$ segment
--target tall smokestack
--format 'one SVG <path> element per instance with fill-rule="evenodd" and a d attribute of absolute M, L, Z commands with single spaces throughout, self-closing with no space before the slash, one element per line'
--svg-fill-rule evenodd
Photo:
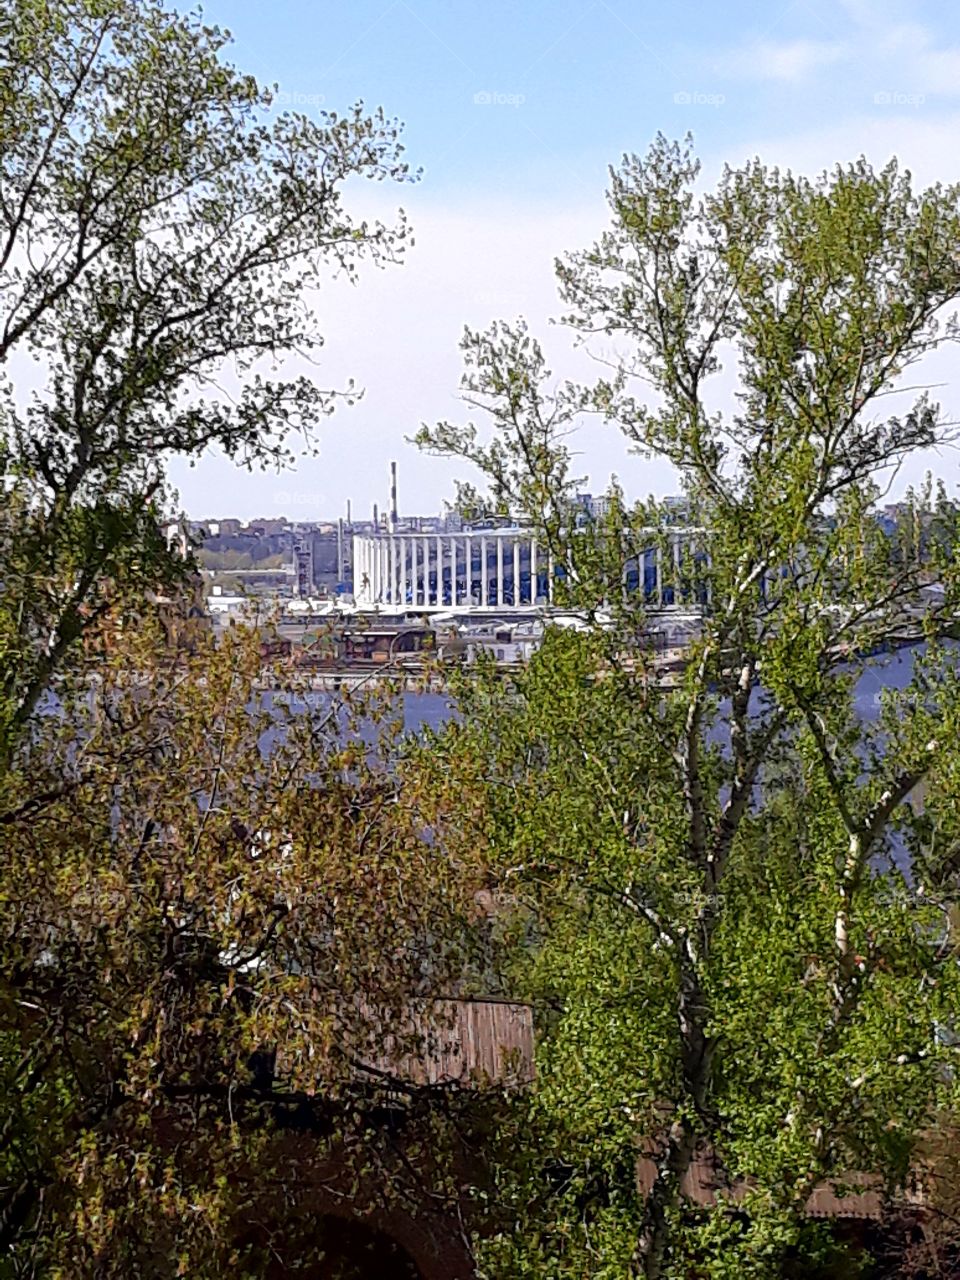
<path fill-rule="evenodd" d="M 352 523 L 351 518 L 351 501 L 348 497 L 346 504 L 346 522 L 349 527 Z"/>
<path fill-rule="evenodd" d="M 391 530 L 396 532 L 398 525 L 397 484 L 397 464 L 394 460 L 391 464 L 391 490 L 390 494 L 391 504 L 391 511 L 390 518 Z"/>
<path fill-rule="evenodd" d="M 374 502 L 373 507 L 373 524 L 375 533 L 379 529 L 378 508 L 378 504 Z"/>

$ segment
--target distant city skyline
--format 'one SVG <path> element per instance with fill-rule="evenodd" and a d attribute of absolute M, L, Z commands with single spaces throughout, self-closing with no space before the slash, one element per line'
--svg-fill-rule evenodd
<path fill-rule="evenodd" d="M 417 241 L 403 269 L 362 272 L 358 288 L 332 280 L 317 300 L 326 344 L 313 375 L 326 386 L 343 386 L 351 375 L 367 392 L 356 408 L 339 410 L 320 431 L 320 454 L 281 474 L 246 473 L 222 458 L 206 457 L 194 469 L 177 460 L 170 471 L 185 511 L 198 518 L 230 513 L 241 518 L 342 510 L 348 496 L 362 512 L 383 499 L 389 459 L 400 463 L 401 505 L 417 513 L 436 509 L 465 468 L 422 456 L 408 441 L 421 422 L 467 417 L 457 398 L 461 328 L 524 315 L 546 348 L 557 377 L 590 377 L 591 364 L 547 318 L 558 314 L 552 259 L 592 242 L 604 228 L 606 170 L 625 150 L 643 152 L 658 129 L 672 137 L 693 131 L 708 186 L 722 168 L 757 154 L 767 163 L 813 173 L 863 153 L 877 166 L 895 153 L 919 184 L 960 179 L 960 45 L 953 40 L 952 8 L 929 0 L 808 0 L 800 3 L 741 0 L 716 8 L 686 0 L 653 8 L 604 0 L 539 0 L 524 5 L 466 0 L 359 0 L 348 7 L 283 0 L 267 9 L 249 0 L 213 0 L 204 15 L 234 32 L 233 62 L 279 88 L 277 108 L 344 110 L 359 97 L 406 121 L 409 160 L 425 170 L 421 183 L 401 188 L 350 186 L 345 196 L 373 217 L 404 205 Z M 628 455 L 617 430 L 592 424 L 577 441 L 586 488 L 600 493 L 615 472 L 631 495 L 662 494 L 677 488 L 669 467 Z M 960 419 L 960 362 L 954 349 L 933 358 L 927 372 L 950 420 Z M 914 463 L 899 487 L 918 481 L 929 464 L 956 494 L 960 468 L 953 452 Z M 297 494 L 296 512 L 283 511 L 283 496 Z M 717 381 L 720 400 L 731 393 L 729 377 Z"/>
<path fill-rule="evenodd" d="M 253 516 L 238 516 L 234 511 L 210 512 L 203 514 L 183 511 L 191 528 L 227 524 L 256 532 L 258 526 L 333 525 L 342 520 L 345 525 L 367 525 L 375 523 L 389 529 L 391 522 L 389 498 L 375 500 L 368 511 L 360 509 L 349 498 L 345 501 L 343 510 L 306 512 L 297 509 L 306 505 L 303 500 L 310 495 L 300 495 L 294 492 L 278 495 L 287 502 L 285 509 L 274 513 L 259 513 Z M 397 511 L 399 525 L 409 521 L 439 521 L 445 526 L 449 524 L 470 523 L 454 513 L 449 503 L 441 499 L 435 509 Z M 582 490 L 575 495 L 577 505 L 595 516 L 601 516 L 609 510 L 609 499 L 604 495 Z M 668 506 L 676 507 L 686 501 L 678 495 L 667 495 L 664 499 Z M 177 527 L 176 522 L 171 521 L 169 528 Z M 490 517 L 492 521 L 503 517 Z"/>

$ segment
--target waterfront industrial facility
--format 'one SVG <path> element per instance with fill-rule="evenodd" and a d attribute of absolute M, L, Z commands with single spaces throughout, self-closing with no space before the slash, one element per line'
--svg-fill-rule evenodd
<path fill-rule="evenodd" d="M 265 628 L 264 655 L 323 681 L 339 675 L 389 669 L 408 672 L 488 659 L 505 669 L 527 661 L 540 645 L 546 625 L 580 626 L 579 618 L 564 608 L 562 585 L 568 569 L 533 527 L 501 517 L 468 519 L 453 510 L 439 517 L 402 517 L 398 512 L 396 465 L 391 465 L 389 502 L 368 521 L 352 521 L 349 502 L 346 518 L 304 526 L 278 518 L 250 522 L 245 528 L 227 519 L 181 523 L 175 531 L 185 551 L 193 545 L 204 573 L 206 610 L 217 628 L 238 621 Z M 684 588 L 681 565 L 697 566 L 701 531 L 683 523 L 682 501 L 667 502 L 672 524 L 647 531 L 650 539 L 623 565 L 622 580 L 611 589 L 641 596 L 648 614 L 651 645 L 667 663 L 689 643 L 706 598 L 689 574 Z M 601 520 L 608 512 L 608 499 L 579 494 L 571 510 L 572 523 Z"/>

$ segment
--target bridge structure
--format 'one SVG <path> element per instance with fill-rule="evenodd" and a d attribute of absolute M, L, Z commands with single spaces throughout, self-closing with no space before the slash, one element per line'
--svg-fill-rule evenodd
<path fill-rule="evenodd" d="M 454 610 L 503 613 L 522 612 L 553 604 L 557 582 L 566 572 L 530 528 L 516 526 L 446 533 L 386 532 L 353 536 L 354 599 L 361 609 L 436 612 Z M 702 529 L 682 527 L 649 530 L 650 544 L 628 560 L 623 568 L 621 590 L 640 593 L 651 610 L 691 612 L 707 602 L 707 586 L 682 569 L 685 564 L 706 563 Z"/>

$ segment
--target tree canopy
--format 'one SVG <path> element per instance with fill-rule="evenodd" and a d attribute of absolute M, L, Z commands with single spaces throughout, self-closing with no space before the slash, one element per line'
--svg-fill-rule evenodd
<path fill-rule="evenodd" d="M 382 266 L 401 259 L 408 231 L 402 211 L 394 227 L 356 218 L 342 199 L 347 179 L 410 179 L 396 122 L 359 104 L 342 115 L 270 114 L 271 93 L 225 61 L 228 33 L 148 0 L 17 0 L 0 15 L 0 363 L 6 376 L 0 401 L 3 554 L 2 695 L 12 734 L 28 720 L 51 677 L 91 620 L 107 607 L 104 589 L 169 580 L 177 567 L 159 536 L 158 519 L 165 508 L 164 463 L 173 454 L 194 457 L 213 445 L 246 466 L 289 460 L 291 431 L 306 439 L 339 399 L 356 395 L 353 387 L 323 389 L 314 376 L 289 367 L 290 356 L 313 362 L 322 342 L 309 294 L 329 269 L 353 273 L 363 259 Z"/>
<path fill-rule="evenodd" d="M 436 854 L 417 787 L 401 788 L 395 754 L 397 709 L 387 692 L 319 702 L 286 673 L 287 695 L 265 693 L 258 637 L 230 632 L 221 643 L 188 617 L 190 564 L 165 543 L 166 460 L 216 447 L 246 466 L 289 462 L 296 435 L 309 448 L 317 423 L 355 388 L 323 389 L 313 370 L 321 343 L 310 294 L 327 273 L 401 261 L 408 232 L 402 210 L 393 226 L 356 218 L 341 194 L 349 179 L 408 181 L 398 123 L 359 104 L 343 115 L 272 114 L 271 93 L 226 62 L 227 33 L 147 0 L 19 0 L 0 15 L 0 356 L 5 374 L 0 401 L 0 1096 L 0 1274 L 9 1275 L 237 1274 L 271 1238 L 242 1244 L 251 1198 L 271 1184 L 276 1213 L 300 1194 L 277 1135 L 310 1132 L 317 1161 L 335 1151 L 342 1179 L 375 1175 L 381 1199 L 407 1194 L 408 1170 L 391 1146 L 406 1093 L 400 1063 L 419 1052 L 446 1014 L 435 1000 L 469 978 L 472 894 Z M 390 1089 L 393 1129 L 367 1125 Z"/>
<path fill-rule="evenodd" d="M 505 1134 L 501 1189 L 508 1223 L 486 1248 L 496 1275 L 778 1275 L 801 1247 L 812 1271 L 816 1235 L 803 1210 L 823 1179 L 875 1172 L 890 1189 L 902 1182 L 924 1124 L 952 1098 L 958 967 L 951 914 L 956 895 L 958 666 L 952 640 L 958 596 L 956 509 L 943 496 L 919 495 L 907 524 L 920 531 L 913 540 L 882 530 L 875 506 L 903 460 L 953 434 L 926 393 L 905 390 L 901 374 L 956 332 L 947 310 L 960 293 L 960 190 L 916 190 L 894 162 L 878 173 L 862 160 L 811 181 L 753 162 L 702 193 L 692 148 L 658 138 L 646 156 L 627 157 L 610 179 L 610 227 L 593 247 L 557 263 L 566 324 L 604 360 L 605 374 L 594 386 L 553 385 L 538 343 L 521 323 L 465 334 L 465 398 L 489 414 L 492 430 L 446 423 L 420 431 L 423 447 L 479 464 L 496 500 L 537 524 L 559 567 L 555 598 L 588 624 L 580 633 L 553 633 L 528 670 L 509 686 L 466 689 L 463 716 L 436 744 L 447 777 L 484 775 L 489 822 L 460 838 L 481 853 L 515 919 L 503 961 L 514 985 L 542 1009 L 539 1084 Z M 590 411 L 621 428 L 630 446 L 670 461 L 680 475 L 688 530 L 675 553 L 675 518 L 654 500 L 628 507 L 615 487 L 607 519 L 586 524 L 573 519 L 570 426 Z M 637 642 L 658 619 L 643 571 L 658 551 L 667 597 L 696 617 L 697 634 L 672 680 L 654 646 Z M 716 1206 L 691 1205 L 680 1192 L 693 1165 L 715 1162 Z M 907 677 L 881 690 L 875 715 L 857 711 L 860 682 L 906 661 Z M 733 407 L 713 402 L 711 380 L 727 362 L 737 369 Z"/>
<path fill-rule="evenodd" d="M 416 1079 L 403 1062 L 422 1058 L 445 1032 L 445 1009 L 434 1002 L 462 991 L 477 963 L 471 938 L 475 891 L 424 835 L 437 809 L 397 761 L 398 711 L 389 688 L 338 700 L 298 688 L 265 687 L 257 634 L 238 629 L 219 643 L 201 636 L 171 665 L 168 644 L 147 610 L 126 617 L 122 643 L 110 642 L 96 664 L 97 682 L 61 682 L 62 715 L 44 717 L 35 730 L 28 768 L 7 770 L 0 792 L 3 870 L 0 1018 L 4 1141 L 0 1163 L 0 1273 L 14 1275 L 235 1274 L 251 1263 L 242 1246 L 251 1211 L 271 1200 L 273 1213 L 289 1210 L 303 1192 L 304 1174 L 277 1139 L 308 1135 L 311 1165 L 336 1157 L 343 1182 L 375 1177 L 379 1207 L 410 1194 L 413 1177 L 394 1152 L 397 1126 L 417 1120 Z M 390 1106 L 396 1114 L 391 1128 L 369 1120 Z"/>
<path fill-rule="evenodd" d="M 17 1275 L 231 1274 L 259 1266 L 270 1239 L 243 1237 L 253 1208 L 300 1196 L 302 1175 L 275 1139 L 304 1131 L 355 1180 L 403 1202 L 426 1169 L 437 1201 L 458 1206 L 467 1184 L 481 1275 L 622 1277 L 813 1275 L 857 1263 L 805 1209 L 818 1186 L 871 1176 L 892 1197 L 955 1114 L 958 983 L 956 923 L 960 804 L 957 511 L 941 489 L 916 494 L 891 533 L 875 508 L 903 461 L 952 436 L 936 404 L 902 377 L 958 330 L 949 310 L 960 294 L 960 189 L 914 190 L 909 174 L 860 161 L 810 180 L 753 162 L 703 191 L 692 145 L 660 139 L 611 173 L 609 227 L 596 244 L 557 263 L 565 323 L 603 362 L 595 385 L 557 384 L 523 322 L 465 334 L 465 398 L 493 427 L 442 423 L 419 434 L 425 448 L 478 464 L 489 492 L 460 487 L 458 513 L 529 520 L 556 565 L 555 598 L 582 626 L 552 629 L 529 667 L 503 681 L 478 668 L 456 683 L 457 713 L 443 731 L 406 743 L 390 689 L 328 703 L 266 690 L 257 636 L 161 628 L 157 588 L 173 608 L 186 570 L 161 537 L 166 459 L 215 445 L 244 465 L 283 463 L 351 387 L 325 389 L 286 362 L 315 359 L 321 343 L 309 297 L 325 272 L 399 260 L 408 231 L 352 217 L 341 195 L 350 178 L 408 180 L 397 124 L 379 113 L 268 116 L 271 94 L 225 62 L 226 33 L 146 0 L 16 0 L 0 18 L 0 424 L 0 1091 L 0 1274 Z M 443 1001 L 480 992 L 533 1003 L 539 1027 L 536 1086 L 503 1093 L 484 1121 L 492 1180 L 458 1168 L 452 1149 L 474 1124 L 441 1092 L 408 1087 L 401 1071 L 444 1029 Z M 630 505 L 615 484 L 603 519 L 577 519 L 572 431 L 584 413 L 598 415 L 679 473 L 685 518 L 652 500 Z M 664 653 L 664 603 L 688 620 L 682 663 Z M 393 1144 L 401 1114 L 420 1123 L 413 1148 Z M 737 371 L 732 403 L 713 395 L 724 364 Z M 708 1166 L 709 1195 L 689 1198 L 690 1176 Z M 868 715 L 859 696 L 876 675 L 880 691 Z"/>

